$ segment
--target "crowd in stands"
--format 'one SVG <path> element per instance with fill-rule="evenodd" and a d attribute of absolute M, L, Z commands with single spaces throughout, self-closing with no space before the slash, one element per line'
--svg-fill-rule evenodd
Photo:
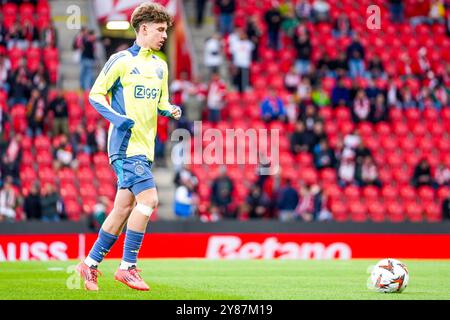
<path fill-rule="evenodd" d="M 304 0 L 290 1 L 252 1 L 214 0 L 213 5 L 217 20 L 216 32 L 205 42 L 203 59 L 208 71 L 206 79 L 189 79 L 186 72 L 170 83 L 172 103 L 183 107 L 183 117 L 176 126 L 192 130 L 192 121 L 202 119 L 204 127 L 228 128 L 233 124 L 248 120 L 265 128 L 280 128 L 282 132 L 281 172 L 274 175 L 264 175 L 265 162 L 243 168 L 234 166 L 212 166 L 206 169 L 191 165 L 175 164 L 175 198 L 173 210 L 180 219 L 199 219 L 204 222 L 225 219 L 268 219 L 312 221 L 346 220 L 339 218 L 344 212 L 378 213 L 370 201 L 382 194 L 386 199 L 403 191 L 402 196 L 413 198 L 419 192 L 433 190 L 428 203 L 436 205 L 435 193 L 439 192 L 439 221 L 443 218 L 450 219 L 450 162 L 444 157 L 430 158 L 415 154 L 406 159 L 397 157 L 394 149 L 413 150 L 411 134 L 424 136 L 429 127 L 417 125 L 413 128 L 403 123 L 405 116 L 417 122 L 426 111 L 431 122 L 449 109 L 450 89 L 450 47 L 427 45 L 426 41 L 394 39 L 398 31 L 411 36 L 422 30 L 439 30 L 439 40 L 450 38 L 450 4 L 440 0 L 392 0 L 382 4 L 391 11 L 389 18 L 381 21 L 398 53 L 375 37 L 369 43 L 365 21 L 361 27 L 349 1 Z M 30 219 L 53 221 L 64 219 L 79 220 L 79 212 L 88 212 L 92 227 L 98 227 L 111 207 L 115 183 L 112 173 L 100 165 L 105 165 L 107 126 L 86 102 L 83 111 L 78 110 L 79 99 L 55 89 L 57 78 L 57 34 L 50 22 L 37 25 L 22 19 L 13 21 L 6 13 L 15 9 L 15 18 L 26 14 L 29 2 L 34 16 L 50 15 L 44 1 L 2 1 L 3 14 L 0 18 L 0 147 L 1 154 L 0 187 L 0 220 L 12 221 Z M 96 35 L 84 27 L 72 43 L 81 67 L 80 88 L 87 92 L 93 84 Z M 159 117 L 155 161 L 164 164 L 170 124 L 167 118 Z M 450 150 L 448 133 L 441 124 L 430 129 L 435 136 L 441 135 L 440 150 Z M 184 140 L 175 145 L 172 153 L 183 156 L 192 151 Z M 198 6 L 197 27 L 203 26 L 206 1 L 195 1 Z M 388 171 L 383 161 L 400 168 L 404 159 L 414 170 Z M 73 181 L 73 174 L 78 175 L 79 190 L 62 186 L 63 180 Z M 386 201 L 380 212 L 395 212 L 395 205 Z M 378 149 L 379 145 L 394 152 L 388 159 Z M 429 138 L 423 146 L 436 149 L 436 141 Z M 231 80 L 229 85 L 222 77 L 224 64 Z M 413 189 L 398 190 L 400 180 Z M 83 204 L 71 197 L 72 192 L 83 197 Z M 380 133 L 399 135 L 374 139 Z M 102 182 L 111 187 L 94 189 Z M 352 5 L 362 9 L 365 1 Z M 437 122 L 450 124 L 447 118 Z M 81 121 L 81 111 L 88 119 Z M 358 201 L 364 192 L 364 202 Z M 357 204 L 347 200 L 357 198 Z"/>
<path fill-rule="evenodd" d="M 251 1 L 245 4 L 230 0 L 216 0 L 213 5 L 217 19 L 216 33 L 206 41 L 204 62 L 214 76 L 214 81 L 219 81 L 217 72 L 221 64 L 228 64 L 232 82 L 227 93 L 237 90 L 240 99 L 258 92 L 259 118 L 268 126 L 282 124 L 290 139 L 290 152 L 299 158 L 309 153 L 316 172 L 321 175 L 333 171 L 339 191 L 329 189 L 320 181 L 308 182 L 287 177 L 269 176 L 263 184 L 256 182 L 241 189 L 239 177 L 222 166 L 215 177 L 203 180 L 203 171 L 195 187 L 188 188 L 193 200 L 191 213 L 206 221 L 214 221 L 224 218 L 244 219 L 253 218 L 278 218 L 284 221 L 295 219 L 306 221 L 334 219 L 336 215 L 333 209 L 339 207 L 332 201 L 354 187 L 359 188 L 358 195 L 374 186 L 378 195 L 397 183 L 401 174 L 387 180 L 382 155 L 366 132 L 359 132 L 359 128 L 396 127 L 396 122 L 403 121 L 407 110 L 444 112 L 450 105 L 450 65 L 444 43 L 430 43 L 424 36 L 412 45 L 408 39 L 394 39 L 399 31 L 411 35 L 421 32 L 430 36 L 429 30 L 438 30 L 441 39 L 450 37 L 450 3 L 440 0 L 393 0 L 380 5 L 391 13 L 387 19 L 382 18 L 381 34 L 388 34 L 391 38 L 377 39 L 377 34 L 367 30 L 366 21 L 358 21 L 354 8 L 366 10 L 366 2 L 359 4 L 323 0 L 273 1 Z M 449 218 L 450 162 L 442 154 L 446 147 L 441 150 L 441 160 L 433 158 L 433 166 L 425 155 L 410 160 L 413 170 L 402 170 L 404 182 L 418 191 L 428 186 L 438 193 L 439 211 L 437 220 Z M 206 103 L 202 118 L 218 128 L 224 123 L 234 123 L 233 113 L 247 115 L 231 109 L 242 107 L 227 100 L 225 84 L 195 91 L 200 102 L 211 96 L 220 102 L 212 108 Z M 347 119 L 337 129 L 330 116 L 337 113 Z M 392 41 L 396 52 L 387 45 L 387 41 Z M 259 74 L 269 75 L 258 83 Z M 448 141 L 448 134 L 443 132 L 442 140 Z"/>

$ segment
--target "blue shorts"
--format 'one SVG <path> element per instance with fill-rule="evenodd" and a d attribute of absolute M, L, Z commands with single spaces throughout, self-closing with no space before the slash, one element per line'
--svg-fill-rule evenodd
<path fill-rule="evenodd" d="M 152 162 L 147 159 L 146 156 L 138 155 L 127 158 L 114 160 L 112 164 L 114 170 L 118 179 L 118 189 L 129 189 L 135 196 L 144 190 L 151 189 L 156 187 L 154 181 L 153 175 L 151 171 Z"/>

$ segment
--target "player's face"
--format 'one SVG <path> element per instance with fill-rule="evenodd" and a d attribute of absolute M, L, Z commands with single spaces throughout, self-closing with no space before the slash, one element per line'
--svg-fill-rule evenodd
<path fill-rule="evenodd" d="M 157 51 L 159 51 L 162 47 L 167 38 L 167 22 L 161 23 L 146 23 L 142 25 L 142 29 L 143 43 L 145 47 Z"/>

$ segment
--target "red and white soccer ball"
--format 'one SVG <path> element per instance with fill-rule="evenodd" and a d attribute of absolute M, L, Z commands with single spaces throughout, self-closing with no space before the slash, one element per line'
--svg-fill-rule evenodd
<path fill-rule="evenodd" d="M 379 292 L 388 293 L 399 293 L 405 290 L 408 284 L 409 280 L 409 274 L 408 269 L 405 264 L 395 259 L 388 258 L 380 261 L 374 266 L 371 272 L 370 281 L 371 289 Z"/>

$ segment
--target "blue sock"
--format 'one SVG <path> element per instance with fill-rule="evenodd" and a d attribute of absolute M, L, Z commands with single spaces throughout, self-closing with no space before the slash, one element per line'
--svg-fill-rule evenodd
<path fill-rule="evenodd" d="M 118 236 L 108 233 L 100 229 L 97 239 L 88 256 L 89 260 L 87 261 L 100 263 L 109 252 L 111 248 L 118 238 Z"/>
<path fill-rule="evenodd" d="M 127 229 L 126 234 L 124 245 L 123 256 L 122 260 L 128 263 L 132 264 L 136 264 L 137 260 L 137 256 L 144 238 L 144 233 L 137 232 L 129 229 Z"/>

